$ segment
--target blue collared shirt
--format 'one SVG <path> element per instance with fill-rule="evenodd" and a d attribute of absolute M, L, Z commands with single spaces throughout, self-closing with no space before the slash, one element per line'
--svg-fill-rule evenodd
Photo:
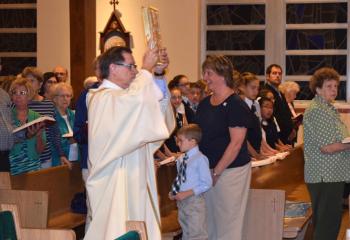
<path fill-rule="evenodd" d="M 186 172 L 186 181 L 180 185 L 180 191 L 193 190 L 194 194 L 197 195 L 206 192 L 212 185 L 212 179 L 209 167 L 209 163 L 207 157 L 199 151 L 198 145 L 188 151 L 187 154 L 188 156 Z M 179 170 L 180 165 L 183 158 L 180 158 L 177 162 L 177 170 Z"/>

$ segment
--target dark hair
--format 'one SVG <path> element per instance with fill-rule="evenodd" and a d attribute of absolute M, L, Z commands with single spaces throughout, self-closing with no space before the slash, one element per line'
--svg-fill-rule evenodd
<path fill-rule="evenodd" d="M 273 106 L 273 104 L 274 104 L 272 100 L 266 97 L 261 97 L 258 101 L 261 107 L 263 103 L 269 101 L 267 102 L 271 102 Z"/>
<path fill-rule="evenodd" d="M 202 67 L 202 69 L 203 73 L 205 69 L 210 69 L 220 76 L 224 77 L 225 82 L 227 86 L 233 89 L 234 88 L 233 73 L 233 66 L 230 60 L 226 57 L 222 55 L 208 55 L 205 61 L 203 62 Z"/>
<path fill-rule="evenodd" d="M 42 96 L 44 96 L 45 92 L 45 87 L 46 83 L 50 78 L 54 77 L 56 79 L 57 83 L 58 81 L 54 73 L 52 72 L 45 72 L 43 75 L 43 83 L 40 89 L 39 94 Z"/>
<path fill-rule="evenodd" d="M 196 124 L 189 124 L 182 127 L 177 131 L 176 135 L 178 136 L 180 135 L 185 136 L 186 139 L 190 140 L 194 139 L 198 144 L 201 140 L 202 136 L 202 132 L 200 127 Z"/>
<path fill-rule="evenodd" d="M 268 66 L 266 70 L 266 75 L 269 75 L 271 72 L 273 67 L 279 68 L 282 72 L 282 67 L 280 65 L 276 64 L 272 64 Z"/>
<path fill-rule="evenodd" d="M 316 92 L 316 88 L 322 88 L 323 85 L 325 81 L 334 80 L 338 82 L 339 84 L 340 78 L 339 73 L 334 69 L 329 67 L 325 67 L 317 70 L 315 72 L 312 76 L 309 83 L 310 90 L 314 93 Z"/>
<path fill-rule="evenodd" d="M 182 74 L 178 75 L 176 75 L 168 84 L 168 88 L 171 89 L 173 89 L 175 87 L 179 87 L 180 81 L 181 79 L 185 77 L 187 78 L 187 76 Z"/>
<path fill-rule="evenodd" d="M 259 97 L 263 98 L 267 98 L 267 94 L 269 93 L 273 94 L 274 93 L 270 90 L 265 88 L 263 89 L 261 89 L 259 93 Z"/>
<path fill-rule="evenodd" d="M 101 73 L 101 77 L 104 79 L 108 78 L 109 76 L 109 68 L 110 64 L 126 61 L 125 60 L 123 56 L 123 53 L 127 53 L 132 54 L 132 52 L 130 48 L 124 47 L 112 47 L 102 54 L 100 58 L 99 59 L 99 65 Z"/>

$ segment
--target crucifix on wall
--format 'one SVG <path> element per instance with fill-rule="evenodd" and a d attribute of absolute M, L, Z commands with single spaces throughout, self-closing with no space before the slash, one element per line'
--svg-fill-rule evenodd
<path fill-rule="evenodd" d="M 120 18 L 121 15 L 120 12 L 116 9 L 116 5 L 120 4 L 118 0 L 111 0 L 109 3 L 114 6 L 113 7 L 113 11 L 103 31 L 104 32 L 100 32 L 100 49 L 101 53 L 102 53 L 108 49 L 115 46 L 124 46 L 131 47 L 130 40 L 130 32 L 127 32 Z"/>

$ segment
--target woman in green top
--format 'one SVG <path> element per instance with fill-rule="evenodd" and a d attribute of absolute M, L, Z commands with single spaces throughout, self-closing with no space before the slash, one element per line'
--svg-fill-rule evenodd
<path fill-rule="evenodd" d="M 53 101 L 56 107 L 55 112 L 55 118 L 57 122 L 60 131 L 61 137 L 61 147 L 68 159 L 64 159 L 60 158 L 59 154 L 56 149 L 52 147 L 52 166 L 55 166 L 63 164 L 68 166 L 71 170 L 72 166 L 71 161 L 78 161 L 78 146 L 76 142 L 73 137 L 73 129 L 75 113 L 69 108 L 73 94 L 73 90 L 71 85 L 64 82 L 60 82 L 55 85 L 52 90 L 53 96 Z"/>
<path fill-rule="evenodd" d="M 304 175 L 311 198 L 313 213 L 314 235 L 314 239 L 321 240 L 330 240 L 337 239 L 339 229 L 342 217 L 342 200 L 345 182 L 350 181 L 350 144 L 344 144 L 340 142 L 349 135 L 346 126 L 341 120 L 338 112 L 332 104 L 337 95 L 340 78 L 338 73 L 333 68 L 321 68 L 315 72 L 310 81 L 310 88 L 316 95 L 305 112 L 304 119 L 304 154 L 305 162 Z"/>
<path fill-rule="evenodd" d="M 45 144 L 45 137 L 44 133 L 41 128 L 36 134 L 36 135 L 21 142 L 14 145 L 10 152 L 9 156 L 10 164 L 10 171 L 12 175 L 15 175 L 23 173 L 40 169 L 41 164 L 39 158 L 40 153 L 43 151 Z M 40 114 L 28 109 L 28 103 L 34 93 L 33 89 L 31 85 L 27 79 L 20 77 L 15 80 L 11 85 L 10 90 L 11 99 L 15 106 L 13 110 L 13 115 L 14 125 L 18 127 L 28 122 L 30 122 L 40 117 Z"/>

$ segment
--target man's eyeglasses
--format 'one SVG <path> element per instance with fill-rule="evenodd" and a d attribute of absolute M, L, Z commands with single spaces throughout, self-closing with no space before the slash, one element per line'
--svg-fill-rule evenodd
<path fill-rule="evenodd" d="M 115 63 L 116 65 L 121 66 L 127 67 L 129 70 L 136 69 L 137 69 L 137 65 L 136 64 L 132 64 L 120 63 Z"/>
<path fill-rule="evenodd" d="M 24 96 L 28 94 L 28 91 L 23 90 L 21 91 L 15 91 L 15 90 L 11 92 L 11 95 L 18 96 Z"/>

